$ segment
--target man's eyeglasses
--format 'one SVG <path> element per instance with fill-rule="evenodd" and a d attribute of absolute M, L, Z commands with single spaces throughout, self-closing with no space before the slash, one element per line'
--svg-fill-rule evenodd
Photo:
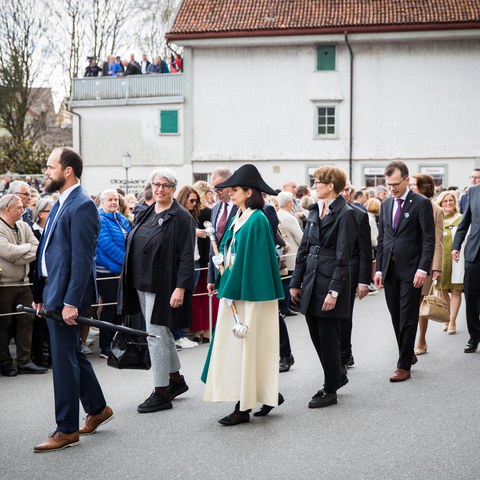
<path fill-rule="evenodd" d="M 7 203 L 6 208 L 9 208 L 10 204 L 11 203 L 13 199 L 18 198 L 17 196 L 16 198 L 16 194 L 12 194 L 12 195 L 8 202 Z"/>
<path fill-rule="evenodd" d="M 171 184 L 153 183 L 152 182 L 152 187 L 155 189 L 166 190 L 170 189 L 174 187 L 175 186 Z"/>
<path fill-rule="evenodd" d="M 470 176 L 470 179 L 480 179 L 480 176 L 477 176 L 474 175 Z"/>
<path fill-rule="evenodd" d="M 328 184 L 325 182 L 323 182 L 317 179 L 316 178 L 313 182 L 312 187 L 316 187 L 319 184 Z"/>
<path fill-rule="evenodd" d="M 30 197 L 33 195 L 29 192 L 24 193 L 22 192 L 15 192 L 15 195 L 25 195 L 26 197 Z"/>
<path fill-rule="evenodd" d="M 406 180 L 406 177 L 404 178 L 399 182 L 397 183 L 386 183 L 387 187 L 390 188 L 395 188 L 397 187 Z"/>

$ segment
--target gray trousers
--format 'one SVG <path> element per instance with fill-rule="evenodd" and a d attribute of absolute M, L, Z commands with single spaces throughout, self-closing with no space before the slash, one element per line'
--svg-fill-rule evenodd
<path fill-rule="evenodd" d="M 160 336 L 160 338 L 148 338 L 149 351 L 151 359 L 153 378 L 155 387 L 165 387 L 169 385 L 170 381 L 170 373 L 177 372 L 181 369 L 180 361 L 177 353 L 174 338 L 169 327 L 159 325 L 151 324 L 151 319 L 156 293 L 137 291 L 141 309 L 145 319 L 147 331 L 150 334 Z"/>

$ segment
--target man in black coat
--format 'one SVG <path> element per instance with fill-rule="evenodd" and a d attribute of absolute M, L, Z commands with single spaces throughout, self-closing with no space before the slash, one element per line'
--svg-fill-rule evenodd
<path fill-rule="evenodd" d="M 414 345 L 418 321 L 421 290 L 432 264 L 435 240 L 435 229 L 432 205 L 427 198 L 408 190 L 409 178 L 408 166 L 400 161 L 392 161 L 385 168 L 386 183 L 391 192 L 392 196 L 382 202 L 380 215 L 377 254 L 377 271 L 375 275 L 375 285 L 379 288 L 385 287 L 385 296 L 396 336 L 399 352 L 397 368 L 390 378 L 391 383 L 409 380 L 411 365 L 417 361 L 414 351 Z"/>
<path fill-rule="evenodd" d="M 346 368 L 354 364 L 351 341 L 353 312 L 356 293 L 361 301 L 368 293 L 368 287 L 371 282 L 372 260 L 372 250 L 370 226 L 367 212 L 349 201 L 350 195 L 350 182 L 348 182 L 346 188 L 343 190 L 342 195 L 355 212 L 358 225 L 357 235 L 355 241 L 350 262 L 350 275 L 351 279 L 350 288 L 350 316 L 342 319 L 341 332 L 341 359 L 343 380 L 341 381 L 346 383 Z"/>
<path fill-rule="evenodd" d="M 479 293 L 480 277 L 480 184 L 471 187 L 468 192 L 468 199 L 464 215 L 455 235 L 452 247 L 452 256 L 454 261 L 458 262 L 460 258 L 460 248 L 465 239 L 469 226 L 471 229 L 465 248 L 465 269 L 464 286 L 466 305 L 466 311 L 467 325 L 470 337 L 464 348 L 464 353 L 473 353 L 477 350 L 480 339 L 480 297 Z"/>

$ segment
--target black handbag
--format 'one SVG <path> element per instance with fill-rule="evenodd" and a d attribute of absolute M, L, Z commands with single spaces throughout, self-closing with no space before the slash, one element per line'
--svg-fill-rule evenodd
<path fill-rule="evenodd" d="M 107 364 L 113 368 L 124 369 L 134 369 L 149 370 L 151 367 L 151 361 L 148 347 L 147 338 L 132 334 L 128 334 L 121 332 L 116 332 L 112 340 Z M 123 325 L 135 328 L 138 326 L 131 324 L 136 322 L 132 322 L 130 318 L 126 317 Z"/>

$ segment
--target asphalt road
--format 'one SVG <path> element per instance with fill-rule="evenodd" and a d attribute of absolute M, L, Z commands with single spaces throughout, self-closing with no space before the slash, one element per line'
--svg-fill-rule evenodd
<path fill-rule="evenodd" d="M 232 427 L 222 427 L 216 421 L 232 410 L 232 404 L 210 404 L 202 401 L 203 387 L 200 376 L 207 349 L 206 345 L 180 352 L 182 371 L 190 387 L 190 391 L 176 399 L 172 410 L 141 415 L 136 412 L 136 406 L 149 396 L 152 389 L 151 372 L 113 370 L 95 353 L 91 358 L 107 398 L 115 413 L 115 419 L 92 435 L 82 438 L 79 446 L 61 451 L 43 454 L 33 454 L 33 447 L 55 429 L 51 373 L 39 376 L 25 375 L 14 378 L 0 377 L 0 478 L 9 480 L 38 479 L 241 479 L 469 479 L 478 476 L 480 440 L 479 426 L 480 354 L 463 354 L 463 346 L 468 338 L 463 305 L 459 315 L 458 334 L 449 336 L 442 331 L 440 324 L 432 322 L 428 333 L 429 353 L 421 357 L 412 371 L 412 380 L 394 385 L 387 380 L 395 369 L 397 354 L 395 341 L 383 294 L 357 301 L 353 340 L 355 367 L 349 370 L 349 383 L 339 391 L 339 402 L 336 406 L 312 410 L 307 408 L 308 399 L 322 386 L 323 376 L 302 315 L 287 319 L 296 364 L 290 372 L 281 374 L 281 389 L 286 402 L 265 418 L 252 418 L 251 423 Z"/>

